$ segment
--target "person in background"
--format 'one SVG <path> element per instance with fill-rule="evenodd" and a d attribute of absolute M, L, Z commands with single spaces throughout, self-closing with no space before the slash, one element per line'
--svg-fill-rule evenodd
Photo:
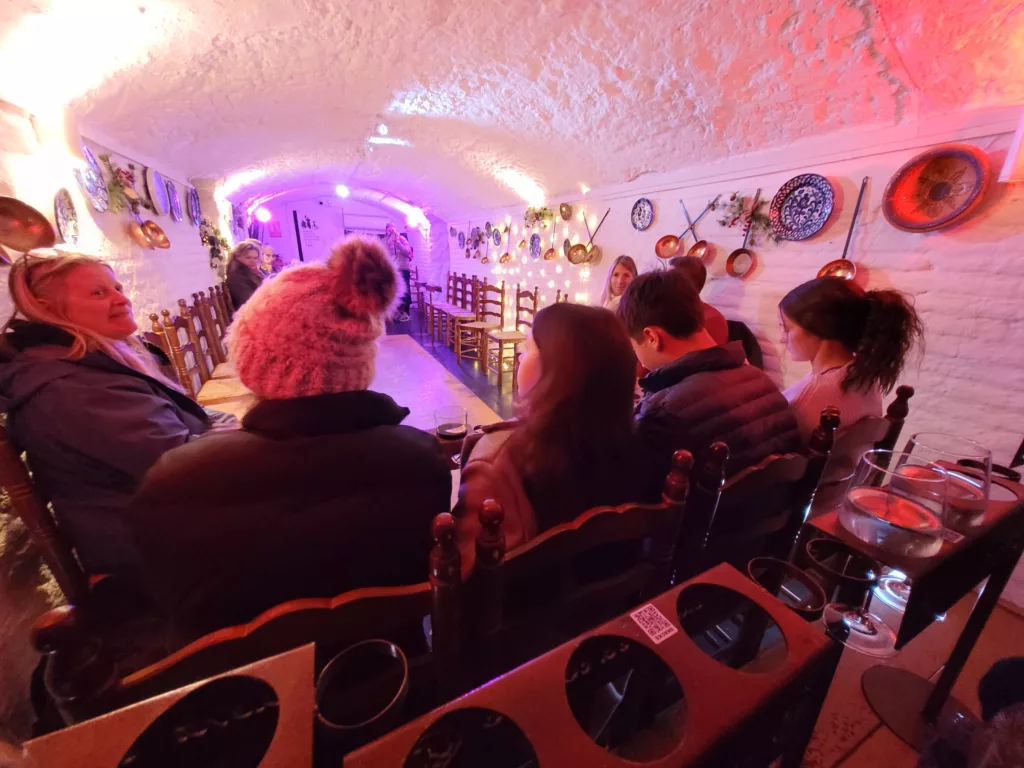
<path fill-rule="evenodd" d="M 283 601 L 304 597 L 328 597 L 356 587 L 417 583 L 427 579 L 432 516 L 451 508 L 451 472 L 435 435 L 401 424 L 410 411 L 369 388 L 375 377 L 376 342 L 397 293 L 397 274 L 381 245 L 354 238 L 336 247 L 327 262 L 294 266 L 263 285 L 236 316 L 230 330 L 232 358 L 241 381 L 260 398 L 237 431 L 215 434 L 164 455 L 145 477 L 133 505 L 135 532 L 147 557 L 147 584 L 156 603 L 181 627 L 202 631 L 247 620 Z"/>
<path fill-rule="evenodd" d="M 642 274 L 627 288 L 617 311 L 638 359 L 650 372 L 639 382 L 645 393 L 636 410 L 637 432 L 661 474 L 667 472 L 674 450 L 688 449 L 698 461 L 713 441 L 724 441 L 731 451 L 725 472 L 731 476 L 771 455 L 795 451 L 800 446 L 796 420 L 782 394 L 763 371 L 747 364 L 740 342 L 719 346 L 705 329 L 703 305 L 689 281 L 677 269 Z"/>
<path fill-rule="evenodd" d="M 275 254 L 273 248 L 268 245 L 263 246 L 262 258 L 260 264 L 260 270 L 266 278 L 274 274 L 273 266 L 275 258 Z"/>
<path fill-rule="evenodd" d="M 398 234 L 393 224 L 389 223 L 385 228 L 385 244 L 389 254 L 404 283 L 404 289 L 395 319 L 399 322 L 408 322 L 410 318 L 409 313 L 411 303 L 410 263 L 413 257 L 413 249 L 404 235 Z"/>
<path fill-rule="evenodd" d="M 185 444 L 208 430 L 210 420 L 201 408 L 161 373 L 151 351 L 134 337 L 137 327 L 130 302 L 109 264 L 87 255 L 37 251 L 25 255 L 10 268 L 8 286 L 16 310 L 0 335 L 0 406 L 7 415 L 7 427 L 18 449 L 26 452 L 36 486 L 54 508 L 58 522 L 69 537 L 85 570 L 91 574 L 134 573 L 140 560 L 126 520 L 130 500 L 145 472 L 168 450 Z"/>
<path fill-rule="evenodd" d="M 638 276 L 638 270 L 634 259 L 627 255 L 620 255 L 613 263 L 608 273 L 605 285 L 600 296 L 600 306 L 613 312 L 617 307 L 625 288 Z"/>
<path fill-rule="evenodd" d="M 284 268 L 284 262 L 283 258 L 279 255 L 274 254 L 272 261 L 271 269 L 273 275 L 279 274 Z"/>
<path fill-rule="evenodd" d="M 694 256 L 673 257 L 669 263 L 671 268 L 679 271 L 688 281 L 699 296 L 705 286 L 707 278 L 707 270 L 702 260 Z M 705 328 L 716 344 L 723 345 L 729 343 L 729 330 L 726 318 L 719 310 L 702 300 L 701 302 L 704 312 Z"/>
<path fill-rule="evenodd" d="M 226 281 L 231 300 L 236 310 L 242 307 L 262 283 L 265 277 L 260 268 L 263 249 L 262 245 L 259 241 L 252 239 L 247 239 L 236 245 L 230 253 L 226 271 Z"/>
<path fill-rule="evenodd" d="M 890 290 L 865 291 L 850 281 L 827 277 L 809 281 L 790 291 L 779 304 L 779 317 L 783 341 L 793 360 L 811 362 L 811 371 L 784 391 L 796 415 L 803 441 L 808 441 L 824 407 L 835 406 L 840 410 L 841 430 L 868 416 L 882 417 L 882 396 L 895 386 L 912 348 L 923 336 L 923 326 L 914 308 L 903 294 Z"/>
<path fill-rule="evenodd" d="M 519 392 L 523 399 L 520 420 L 483 436 L 476 444 L 463 469 L 455 513 L 464 574 L 470 571 L 475 558 L 474 542 L 480 527 L 478 513 L 484 500 L 493 498 L 503 505 L 506 542 L 509 550 L 524 544 L 548 528 L 570 520 L 593 506 L 620 504 L 629 501 L 658 501 L 663 475 L 656 477 L 643 465 L 634 433 L 631 413 L 635 358 L 615 316 L 601 308 L 559 303 L 541 310 L 536 316 L 531 335 L 527 339 L 518 372 Z"/>

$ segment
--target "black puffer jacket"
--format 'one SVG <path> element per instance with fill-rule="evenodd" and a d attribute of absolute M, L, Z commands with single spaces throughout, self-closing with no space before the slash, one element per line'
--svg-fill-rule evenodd
<path fill-rule="evenodd" d="M 727 345 L 691 353 L 648 374 L 639 382 L 646 393 L 637 408 L 637 427 L 641 439 L 666 472 L 673 450 L 687 449 L 698 459 L 713 441 L 724 441 L 731 451 L 725 471 L 731 476 L 771 455 L 799 451 L 800 441 L 796 420 L 785 398 L 765 373 L 756 367 L 747 364 L 742 344 L 733 341 Z"/>

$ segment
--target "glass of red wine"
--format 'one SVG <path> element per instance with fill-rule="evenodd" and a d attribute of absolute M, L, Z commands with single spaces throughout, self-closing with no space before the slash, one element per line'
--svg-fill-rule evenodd
<path fill-rule="evenodd" d="M 434 411 L 435 424 L 437 436 L 443 444 L 455 444 L 461 447 L 462 443 L 468 432 L 468 415 L 466 410 L 459 406 L 448 406 Z M 456 450 L 451 456 L 452 464 L 459 465 L 461 461 L 461 453 Z"/>

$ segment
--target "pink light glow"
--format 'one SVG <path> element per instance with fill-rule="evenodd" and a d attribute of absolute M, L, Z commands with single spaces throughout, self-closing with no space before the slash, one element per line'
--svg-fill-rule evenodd
<path fill-rule="evenodd" d="M 268 223 L 272 217 L 272 216 L 269 210 L 264 207 L 261 207 L 256 210 L 255 215 L 257 220 L 262 223 Z"/>

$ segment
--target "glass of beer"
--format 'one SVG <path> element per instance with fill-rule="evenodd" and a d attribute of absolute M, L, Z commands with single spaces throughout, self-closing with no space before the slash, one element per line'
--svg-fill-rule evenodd
<path fill-rule="evenodd" d="M 460 447 L 468 432 L 468 415 L 466 410 L 459 406 L 449 406 L 435 410 L 434 415 L 437 435 L 443 446 L 447 443 Z M 459 465 L 461 461 L 461 455 L 456 448 L 456 452 L 451 454 L 452 464 Z"/>

